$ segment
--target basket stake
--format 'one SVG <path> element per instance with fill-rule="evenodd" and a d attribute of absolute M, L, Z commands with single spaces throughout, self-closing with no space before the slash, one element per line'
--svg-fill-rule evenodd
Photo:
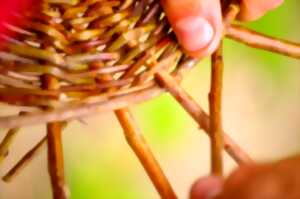
<path fill-rule="evenodd" d="M 154 156 L 143 137 L 138 126 L 131 113 L 128 109 L 122 109 L 114 111 L 124 131 L 124 134 L 128 143 L 140 161 L 147 173 L 150 178 L 156 189 L 159 193 L 162 199 L 177 199 L 176 195 L 171 186 L 167 178 L 163 172 Z"/>
<path fill-rule="evenodd" d="M 47 124 L 47 132 L 48 154 L 48 169 L 52 186 L 53 198 L 56 199 L 68 199 L 69 197 L 68 189 L 65 183 L 64 170 L 63 148 L 62 145 L 62 122 L 52 122 Z M 50 75 L 43 75 L 43 88 L 46 89 L 53 90 L 57 89 L 58 85 L 57 79 Z"/>
<path fill-rule="evenodd" d="M 211 172 L 213 175 L 222 176 L 223 174 L 223 160 L 222 156 L 223 148 L 223 143 L 222 120 L 222 115 L 221 111 L 222 107 L 222 101 L 223 67 L 222 44 L 222 40 L 220 45 L 216 51 L 215 51 L 211 57 L 211 89 L 209 95 L 209 109 L 210 115 L 209 119 L 210 119 L 209 133 L 211 144 L 210 143 L 211 151 Z"/>

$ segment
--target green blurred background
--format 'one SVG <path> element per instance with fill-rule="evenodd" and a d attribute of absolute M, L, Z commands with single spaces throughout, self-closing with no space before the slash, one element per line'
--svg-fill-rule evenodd
<path fill-rule="evenodd" d="M 225 40 L 225 53 L 224 112 L 224 128 L 256 160 L 263 161 L 279 159 L 300 152 L 300 77 L 300 62 L 296 60 L 247 47 L 233 41 Z M 88 126 L 74 121 L 67 129 L 64 135 L 65 167 L 67 178 L 72 195 L 72 199 L 138 199 L 153 199 L 159 197 L 138 161 L 126 143 L 117 120 L 112 113 L 104 113 L 88 119 Z M 133 112 L 153 151 L 178 194 L 179 198 L 187 198 L 190 186 L 196 178 L 208 174 L 210 169 L 208 137 L 200 131 L 195 123 L 169 95 L 165 94 L 157 99 L 132 107 Z M 51 195 L 49 178 L 47 173 L 46 154 L 46 148 L 13 182 L 7 184 L 0 182 L 0 199 L 50 199 Z M 299 9 L 299 0 L 287 0 L 282 7 L 270 13 L 258 21 L 247 25 L 254 29 L 267 34 L 300 42 Z M 185 79 L 183 83 L 184 88 L 207 110 L 207 98 L 210 74 L 209 59 L 200 63 Z M 36 126 L 22 131 L 13 147 L 10 155 L 0 171 L 1 176 L 35 143 L 44 135 L 45 129 L 41 126 Z M 232 160 L 225 155 L 227 173 L 236 166 Z M 5 130 L 1 130 L 0 139 L 4 136 Z M 1 109 L 2 114 L 7 109 Z"/>

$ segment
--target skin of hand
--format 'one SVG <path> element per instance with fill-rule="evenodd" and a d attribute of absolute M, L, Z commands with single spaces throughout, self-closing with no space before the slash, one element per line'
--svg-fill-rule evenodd
<path fill-rule="evenodd" d="M 271 164 L 255 165 L 244 165 L 237 170 L 225 180 L 218 177 L 213 176 L 202 178 L 195 183 L 192 187 L 190 197 L 192 199 L 284 199 L 295 199 L 300 198 L 300 172 L 297 171 L 300 166 L 300 157 L 298 157 Z M 222 18 L 220 0 L 161 0 L 164 10 L 181 46 L 191 56 L 201 58 L 211 54 L 217 47 L 221 38 L 223 30 Z M 240 0 L 240 12 L 238 16 L 238 20 L 245 21 L 250 21 L 258 19 L 266 13 L 282 4 L 284 0 Z"/>
<path fill-rule="evenodd" d="M 299 170 L 300 166 L 300 156 L 287 159 L 278 162 L 258 165 L 246 165 L 242 166 L 231 174 L 226 180 L 220 179 L 222 178 L 212 176 L 199 179 L 192 187 L 190 197 L 192 199 L 296 199 L 300 198 L 300 174 Z"/>
<path fill-rule="evenodd" d="M 175 33 L 179 42 L 188 54 L 194 57 L 201 58 L 211 54 L 217 47 L 221 38 L 223 30 L 220 0 L 161 0 L 161 3 Z M 267 12 L 279 6 L 285 0 L 240 0 L 240 7 L 241 11 L 238 17 L 239 20 L 244 21 L 251 21 L 257 19 L 262 16 Z"/>

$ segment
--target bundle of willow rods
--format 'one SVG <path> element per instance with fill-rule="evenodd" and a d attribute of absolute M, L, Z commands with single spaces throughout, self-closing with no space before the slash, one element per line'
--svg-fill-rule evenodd
<path fill-rule="evenodd" d="M 19 113 L 15 115 L 6 114 L 0 118 L 0 128 L 7 128 L 8 132 L 0 145 L 0 165 L 7 155 L 14 139 L 21 127 L 36 124 L 47 124 L 47 135 L 41 140 L 10 170 L 3 177 L 4 181 L 9 182 L 19 173 L 42 148 L 47 142 L 48 152 L 48 166 L 53 192 L 53 199 L 65 199 L 70 197 L 64 178 L 64 169 L 61 134 L 64 128 L 73 120 L 82 121 L 84 117 L 104 111 L 114 111 L 124 131 L 124 135 L 131 148 L 138 158 L 161 197 L 165 199 L 173 199 L 177 198 L 174 190 L 159 165 L 146 142 L 130 111 L 127 107 L 150 99 L 159 95 L 164 92 L 170 93 L 209 136 L 211 141 L 212 161 L 212 173 L 216 175 L 222 175 L 222 152 L 223 148 L 238 164 L 253 163 L 252 159 L 222 130 L 221 110 L 222 75 L 223 67 L 222 43 L 212 57 L 212 74 L 210 98 L 210 111 L 208 115 L 201 107 L 179 84 L 186 72 L 196 65 L 198 60 L 186 56 L 180 48 L 161 8 L 158 0 L 42 0 L 34 12 L 21 13 L 13 13 L 14 17 L 22 19 L 23 23 L 19 25 L 7 23 L 1 24 L 5 29 L 7 34 L 0 34 L 1 41 L 5 41 L 5 45 L 0 45 L 0 102 L 8 106 L 18 107 Z M 263 49 L 295 58 L 300 58 L 300 45 L 295 43 L 277 39 L 231 24 L 240 9 L 236 1 L 223 1 L 225 36 L 254 47 Z"/>
<path fill-rule="evenodd" d="M 21 106 L 58 108 L 104 101 L 126 95 L 130 93 L 148 89 L 153 86 L 153 74 L 158 70 L 165 69 L 176 74 L 178 63 L 184 59 L 182 52 L 178 50 L 177 44 L 172 41 L 168 26 L 157 1 L 137 1 L 104 0 L 66 1 L 45 1 L 41 6 L 41 12 L 26 13 L 28 19 L 21 28 L 10 24 L 5 24 L 5 28 L 18 34 L 17 39 L 1 35 L 9 43 L 0 51 L 0 65 L 1 69 L 0 84 L 1 102 Z M 56 79 L 54 89 L 46 89 L 42 86 L 45 74 Z"/>

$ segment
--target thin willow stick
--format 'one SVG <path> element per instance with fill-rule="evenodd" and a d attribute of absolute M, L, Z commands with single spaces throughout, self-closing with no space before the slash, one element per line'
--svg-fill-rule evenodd
<path fill-rule="evenodd" d="M 16 136 L 20 130 L 20 128 L 15 128 L 8 130 L 8 131 L 6 135 L 0 145 L 0 164 L 2 163 L 4 159 L 8 156 L 9 152 L 9 149 L 14 140 Z"/>
<path fill-rule="evenodd" d="M 240 11 L 239 0 L 231 0 L 230 4 L 229 4 L 224 13 L 223 22 L 223 23 L 225 26 L 230 25 L 230 24 L 236 17 L 239 13 Z"/>
<path fill-rule="evenodd" d="M 117 98 L 113 98 L 106 101 L 97 102 L 88 104 L 81 104 L 77 105 L 69 106 L 65 108 L 61 108 L 51 111 L 44 111 L 31 114 L 27 116 L 12 116 L 0 117 L 0 127 L 3 128 L 9 128 L 7 129 L 23 126 L 33 125 L 38 123 L 39 124 L 48 122 L 69 120 L 95 115 L 95 114 L 116 109 L 119 109 L 133 104 L 140 103 L 158 96 L 163 93 L 162 89 L 156 86 L 152 86 L 147 88 L 127 94 Z"/>
<path fill-rule="evenodd" d="M 211 172 L 213 175 L 222 176 L 223 174 L 223 159 L 222 155 L 223 149 L 223 143 L 222 120 L 222 116 L 221 112 L 222 106 L 222 97 L 223 75 L 223 63 L 222 40 L 217 50 L 212 54 L 211 59 L 211 88 L 209 96 L 209 109 L 210 115 L 209 119 L 210 119 L 209 135 L 211 143 Z"/>
<path fill-rule="evenodd" d="M 47 136 L 44 136 L 39 142 L 22 157 L 2 178 L 5 182 L 10 182 L 29 164 L 41 151 L 41 150 L 46 143 L 47 139 Z M 63 122 L 65 123 L 62 123 L 62 130 L 64 130 L 66 128 L 67 124 L 67 122 Z"/>
<path fill-rule="evenodd" d="M 125 108 L 114 111 L 124 131 L 124 134 L 128 143 L 140 161 L 162 199 L 176 199 L 177 197 L 167 178 L 161 168 L 155 157 L 149 148 L 138 126 L 131 113 L 128 108 Z M 178 78 L 179 82 L 181 79 L 183 74 L 190 69 L 192 64 L 195 64 L 195 60 L 189 59 L 183 62 L 174 75 Z"/>
<path fill-rule="evenodd" d="M 61 123 L 57 122 L 53 122 L 55 123 L 49 123 L 47 124 L 48 156 L 48 170 L 50 175 L 52 187 L 53 194 L 53 198 L 56 199 L 65 199 L 69 198 L 67 188 L 65 184 L 64 172 L 63 153 L 61 135 Z"/>
<path fill-rule="evenodd" d="M 4 159 L 8 156 L 9 152 L 9 150 L 10 146 L 11 146 L 20 130 L 20 128 L 13 128 L 9 130 L 8 131 L 6 135 L 2 141 L 0 145 L 0 164 L 2 163 Z M 22 115 L 26 115 L 26 112 L 21 111 L 19 114 L 20 116 Z"/>
<path fill-rule="evenodd" d="M 65 199 L 70 198 L 65 184 L 64 169 L 63 151 L 62 142 L 62 122 L 53 122 L 51 123 L 47 123 L 47 127 L 48 159 L 48 169 L 50 176 L 52 186 L 53 198 L 56 199 Z M 43 86 L 45 89 L 56 90 L 58 86 L 58 82 L 53 76 L 49 75 L 45 75 L 41 78 L 43 78 Z"/>
<path fill-rule="evenodd" d="M 41 152 L 42 146 L 46 143 L 47 139 L 46 135 L 42 140 L 41 140 L 28 152 L 20 159 L 16 165 L 5 174 L 2 178 L 5 182 L 10 182 L 30 163 L 34 157 L 35 157 Z"/>
<path fill-rule="evenodd" d="M 249 29 L 239 26 L 235 25 L 231 25 L 226 28 L 226 37 L 232 39 L 250 46 L 256 48 L 262 49 L 276 53 L 284 55 L 298 59 L 300 59 L 300 44 L 280 39 L 265 35 Z"/>
<path fill-rule="evenodd" d="M 123 129 L 124 135 L 128 144 L 136 155 L 152 182 L 157 191 L 160 195 L 162 199 L 176 199 L 177 197 L 167 178 L 164 173 L 155 157 L 151 151 L 140 130 L 137 123 L 134 118 L 129 109 L 125 107 L 126 108 L 119 109 L 114 112 L 118 120 Z M 105 77 L 109 80 L 113 80 L 112 76 Z M 117 88 L 113 87 L 109 91 L 113 91 Z"/>
<path fill-rule="evenodd" d="M 174 78 L 164 71 L 161 71 L 156 74 L 156 78 L 159 84 L 170 92 L 170 93 L 182 106 L 192 117 L 207 134 L 209 134 L 209 116 L 205 112 L 191 96 L 173 79 Z M 245 151 L 243 150 L 223 131 L 224 137 L 224 146 L 227 153 L 239 164 L 244 164 L 253 163 L 253 161 Z"/>
<path fill-rule="evenodd" d="M 152 153 L 143 137 L 140 130 L 135 121 L 132 115 L 128 109 L 125 108 L 120 110 L 114 111 L 117 117 L 124 130 L 124 134 L 128 143 L 140 161 L 162 199 L 177 199 L 176 195 L 171 186 L 167 178 L 161 169 L 159 164 Z"/>

